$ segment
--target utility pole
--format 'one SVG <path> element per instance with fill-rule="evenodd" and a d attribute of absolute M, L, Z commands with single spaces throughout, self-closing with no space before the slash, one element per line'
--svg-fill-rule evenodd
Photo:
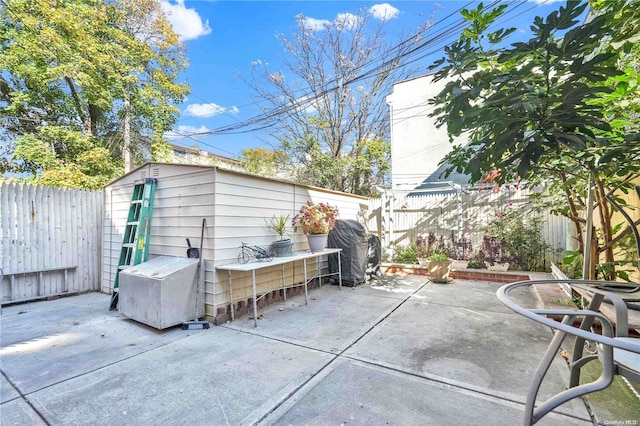
<path fill-rule="evenodd" d="M 129 83 L 128 80 L 125 84 L 124 103 L 124 111 L 125 109 L 123 136 L 123 149 L 124 171 L 126 175 L 131 169 L 131 155 L 130 148 L 131 150 L 130 131 L 130 123 L 131 119 L 130 114 L 130 102 Z"/>

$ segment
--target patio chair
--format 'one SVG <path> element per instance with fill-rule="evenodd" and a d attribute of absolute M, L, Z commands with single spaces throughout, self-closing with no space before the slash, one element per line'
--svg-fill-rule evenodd
<path fill-rule="evenodd" d="M 530 319 L 549 326 L 556 330 L 554 336 L 535 373 L 526 400 L 524 425 L 533 425 L 549 412 L 571 399 L 607 388 L 612 383 L 614 375 L 621 375 L 632 381 L 640 382 L 640 338 L 629 338 L 628 308 L 638 309 L 640 300 L 640 284 L 590 280 L 539 280 L 535 281 L 523 281 L 503 286 L 498 291 L 498 297 L 506 306 Z M 590 300 L 586 309 L 533 309 L 523 308 L 509 298 L 509 293 L 517 287 L 543 285 L 559 285 L 568 284 L 573 291 Z M 570 380 L 568 389 L 554 396 L 535 409 L 535 403 L 540 386 L 556 354 L 567 335 L 575 336 L 570 363 Z M 602 364 L 602 372 L 599 378 L 592 382 L 580 385 L 581 368 L 597 358 Z M 640 261 L 640 234 L 633 220 L 611 196 L 606 198 L 617 209 L 629 224 L 635 237 L 639 263 Z M 600 310 L 604 302 L 611 303 L 614 309 L 614 325 Z M 584 354 L 584 347 L 586 341 L 594 342 L 597 352 Z M 601 324 L 601 333 L 593 332 L 593 324 L 596 320 Z M 558 322 L 547 316 L 562 316 L 562 322 Z M 640 199 L 640 186 L 635 186 L 636 193 Z M 576 327 L 575 322 L 581 320 L 580 325 Z"/>
<path fill-rule="evenodd" d="M 634 290 L 637 284 L 624 284 L 617 282 L 582 280 L 536 280 L 534 281 L 522 281 L 502 286 L 497 293 L 499 300 L 512 310 L 539 323 L 546 325 L 556 330 L 552 339 L 533 377 L 527 396 L 525 408 L 524 425 L 533 425 L 548 413 L 571 399 L 607 388 L 612 383 L 614 375 L 621 375 L 632 381 L 640 382 L 640 339 L 628 337 L 628 309 L 624 299 L 624 290 Z M 524 308 L 510 298 L 508 294 L 518 287 L 567 284 L 572 287 L 593 294 L 588 309 L 536 309 Z M 569 388 L 548 399 L 536 408 L 535 403 L 541 384 L 554 358 L 568 334 L 576 337 L 572 359 L 570 363 L 571 376 Z M 599 359 L 602 364 L 602 372 L 599 378 L 592 382 L 579 385 L 580 369 L 595 359 Z M 612 303 L 615 309 L 615 329 L 609 318 L 597 311 L 605 297 Z M 583 344 L 587 340 L 596 344 L 597 352 L 583 355 Z M 601 326 L 601 334 L 592 331 L 591 327 L 596 319 Z M 561 323 L 547 316 L 562 316 Z M 582 318 L 580 326 L 573 325 Z"/>

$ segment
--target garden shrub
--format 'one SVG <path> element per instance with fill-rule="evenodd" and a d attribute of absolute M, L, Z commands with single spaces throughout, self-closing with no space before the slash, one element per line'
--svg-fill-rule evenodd
<path fill-rule="evenodd" d="M 393 261 L 397 263 L 410 264 L 418 264 L 418 250 L 415 242 L 411 242 L 408 246 L 404 247 L 396 247 L 396 249 L 393 257 Z"/>
<path fill-rule="evenodd" d="M 492 259 L 496 262 L 511 264 L 509 269 L 533 271 L 544 271 L 546 266 L 544 262 L 546 252 L 552 247 L 544 241 L 541 229 L 542 218 L 532 213 L 528 214 L 522 211 L 508 210 L 497 213 L 495 218 L 485 229 L 486 234 L 483 240 L 483 247 L 480 251 L 480 256 L 483 260 Z"/>
<path fill-rule="evenodd" d="M 442 253 L 446 254 L 448 258 L 452 259 L 465 260 L 470 259 L 472 255 L 472 246 L 470 240 L 463 238 L 458 239 L 455 232 L 453 230 L 446 239 L 444 236 L 436 236 L 434 232 L 430 232 L 425 236 L 420 234 L 416 239 L 416 244 L 418 252 L 418 258 L 427 258 L 436 253 Z"/>

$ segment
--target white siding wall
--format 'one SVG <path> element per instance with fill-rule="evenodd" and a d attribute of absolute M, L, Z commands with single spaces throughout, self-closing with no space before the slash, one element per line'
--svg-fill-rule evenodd
<path fill-rule="evenodd" d="M 365 198 L 277 181 L 218 169 L 216 183 L 215 219 L 216 239 L 215 266 L 236 263 L 242 241 L 248 244 L 268 247 L 278 237 L 270 231 L 265 221 L 269 221 L 274 215 L 289 215 L 292 219 L 303 204 L 310 200 L 317 202 L 325 202 L 338 207 L 340 219 L 357 219 L 359 210 L 367 208 L 369 202 Z M 226 272 L 217 273 L 212 284 L 207 283 L 207 313 L 212 315 L 218 307 L 225 307 L 229 304 L 228 287 L 228 276 Z M 259 270 L 257 274 L 258 294 L 279 288 L 281 284 L 281 266 Z M 233 273 L 233 288 L 234 302 L 246 300 L 252 296 L 251 283 L 251 274 Z M 303 269 L 302 262 L 285 265 L 286 282 L 303 281 Z M 295 250 L 306 250 L 308 247 L 305 235 L 291 232 Z M 308 268 L 313 271 L 318 267 L 314 263 L 308 262 Z M 326 267 L 326 260 L 322 261 L 320 268 Z"/>
<path fill-rule="evenodd" d="M 203 245 L 204 259 L 212 255 L 213 241 L 213 204 L 214 198 L 213 193 L 215 172 L 213 168 L 185 167 L 170 165 L 150 164 L 133 172 L 105 188 L 102 291 L 110 294 L 114 282 L 134 184 L 146 177 L 153 177 L 158 179 L 155 196 L 149 250 L 149 259 L 161 255 L 186 257 L 187 246 L 186 238 L 190 239 L 192 245 L 199 248 L 202 222 L 202 218 L 206 219 L 205 237 Z"/>
<path fill-rule="evenodd" d="M 183 165 L 149 164 L 105 187 L 103 292 L 110 292 L 113 284 L 134 182 L 147 177 L 154 177 L 158 179 L 153 212 L 149 258 L 159 255 L 186 256 L 187 247 L 185 237 L 189 237 L 193 246 L 199 247 L 202 218 L 206 218 L 206 224 L 203 253 L 203 263 L 205 270 L 205 308 L 208 319 L 212 319 L 218 308 L 225 308 L 230 304 L 227 272 L 217 273 L 215 267 L 236 262 L 242 241 L 251 245 L 268 246 L 279 237 L 271 232 L 266 223 L 275 215 L 288 215 L 292 218 L 306 200 L 321 201 L 337 206 L 342 219 L 356 219 L 361 209 L 366 209 L 368 202 L 365 198 L 323 190 L 217 168 Z M 259 294 L 279 288 L 281 284 L 281 268 L 275 267 L 261 270 L 257 276 Z M 234 302 L 247 301 L 252 295 L 250 274 L 233 273 Z M 288 280 L 302 281 L 302 264 L 287 265 L 285 273 Z M 304 235 L 291 232 L 296 250 L 308 249 Z M 312 270 L 316 265 L 308 264 Z"/>

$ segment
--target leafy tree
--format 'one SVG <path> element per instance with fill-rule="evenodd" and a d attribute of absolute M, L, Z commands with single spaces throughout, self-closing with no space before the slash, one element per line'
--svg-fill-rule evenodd
<path fill-rule="evenodd" d="M 266 63 L 258 61 L 248 82 L 260 99 L 266 101 L 265 121 L 255 122 L 256 126 L 273 126 L 273 120 L 277 120 L 271 133 L 280 143 L 276 150 L 285 154 L 289 161 L 287 167 L 299 182 L 368 196 L 376 184 L 383 184 L 389 169 L 389 145 L 390 127 L 387 107 L 384 99 L 390 91 L 390 84 L 408 77 L 413 71 L 404 65 L 428 28 L 428 23 L 418 28 L 412 36 L 397 44 L 388 42 L 385 32 L 387 20 L 373 22 L 372 18 L 363 10 L 358 15 L 344 14 L 319 28 L 310 25 L 304 15 L 297 16 L 297 30 L 290 39 L 280 34 L 279 39 L 286 55 L 282 71 L 272 71 Z"/>
<path fill-rule="evenodd" d="M 23 170 L 32 175 L 25 180 L 51 186 L 97 189 L 103 187 L 114 177 L 122 173 L 122 166 L 114 162 L 111 155 L 107 149 L 99 145 L 96 138 L 59 126 L 43 126 L 37 134 L 29 133 L 18 136 L 14 156 L 23 159 Z"/>
<path fill-rule="evenodd" d="M 137 141 L 162 144 L 162 133 L 173 125 L 178 112 L 173 103 L 181 101 L 187 90 L 186 85 L 176 83 L 177 73 L 186 66 L 183 47 L 164 16 L 158 0 L 78 0 L 43 2 L 13 0 L 4 3 L 0 10 L 0 63 L 6 71 L 0 77 L 0 111 L 5 130 L 0 135 L 15 152 L 12 164 L 4 164 L 3 169 L 35 173 L 35 181 L 63 170 L 65 176 L 78 175 L 59 184 L 107 181 L 122 171 L 122 166 L 111 166 L 122 153 L 122 126 L 125 116 L 129 117 Z M 86 161 L 87 152 L 93 152 L 92 159 L 108 162 L 101 165 Z M 138 145 L 137 150 L 151 152 L 159 148 Z M 37 159 L 48 159 L 52 156 L 56 161 L 36 164 Z M 80 140 L 85 151 L 76 149 Z M 47 137 L 55 132 L 54 143 Z M 91 171 L 86 169 L 87 164 L 93 164 Z M 34 137 L 43 143 L 34 143 Z"/>
<path fill-rule="evenodd" d="M 630 189 L 632 181 L 640 176 L 640 140 L 637 117 L 638 105 L 638 81 L 633 52 L 637 52 L 635 40 L 639 21 L 637 13 L 618 12 L 630 6 L 623 1 L 600 2 L 601 8 L 586 22 L 580 24 L 588 3 L 570 2 L 545 18 L 536 17 L 532 26 L 533 36 L 529 41 L 505 46 L 505 40 L 515 29 L 490 31 L 490 27 L 503 12 L 504 5 L 487 11 L 481 3 L 474 10 L 463 10 L 463 17 L 471 23 L 458 40 L 445 49 L 445 57 L 434 64 L 436 80 L 449 79 L 444 89 L 433 101 L 436 106 L 433 113 L 440 125 L 446 125 L 450 137 L 469 132 L 469 145 L 455 147 L 445 160 L 451 164 L 446 173 L 454 170 L 470 174 L 473 181 L 478 181 L 488 172 L 498 170 L 498 182 L 524 179 L 534 183 L 545 182 L 556 211 L 566 215 L 575 225 L 581 252 L 585 250 L 582 241 L 587 183 L 591 179 L 595 189 L 595 207 L 598 212 L 600 240 L 596 250 L 597 257 L 603 254 L 606 265 L 613 263 L 613 246 L 629 229 L 615 236 L 610 222 L 612 211 L 604 196 Z M 606 276 L 612 279 L 614 271 L 608 270 Z"/>
<path fill-rule="evenodd" d="M 283 153 L 263 148 L 252 148 L 242 150 L 240 160 L 247 172 L 261 175 L 270 176 L 276 175 L 280 166 L 285 160 Z"/>

